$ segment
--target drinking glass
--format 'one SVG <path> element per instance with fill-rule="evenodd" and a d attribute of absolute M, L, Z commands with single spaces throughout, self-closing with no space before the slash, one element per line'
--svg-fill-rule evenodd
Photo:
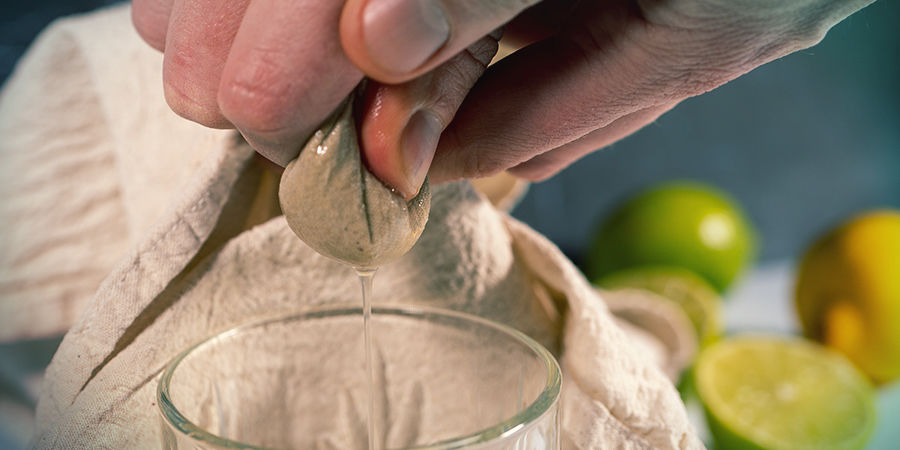
<path fill-rule="evenodd" d="M 412 448 L 559 449 L 558 401 L 561 381 L 560 369 L 554 357 L 538 343 L 516 330 L 475 316 L 438 309 L 403 306 L 375 307 L 371 319 L 373 339 L 373 401 L 370 405 L 361 307 L 320 308 L 239 326 L 202 341 L 177 356 L 160 377 L 158 399 L 165 449 L 277 448 L 324 449 L 367 449 L 369 407 L 373 407 L 375 426 L 374 441 L 377 448 Z"/>

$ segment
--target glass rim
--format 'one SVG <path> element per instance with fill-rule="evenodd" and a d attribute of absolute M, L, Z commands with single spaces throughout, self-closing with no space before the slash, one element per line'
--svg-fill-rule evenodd
<path fill-rule="evenodd" d="M 423 446 L 407 447 L 397 450 L 436 449 L 452 449 L 492 441 L 498 442 L 529 429 L 540 421 L 559 401 L 562 380 L 561 369 L 555 357 L 543 346 L 532 338 L 513 328 L 475 315 L 440 308 L 404 305 L 400 306 L 373 306 L 372 314 L 419 318 L 426 318 L 430 316 L 441 316 L 471 322 L 504 333 L 530 349 L 543 363 L 547 376 L 545 385 L 538 397 L 526 407 L 511 417 L 487 428 L 461 436 L 451 438 Z M 269 317 L 239 325 L 214 334 L 192 345 L 177 355 L 167 366 L 161 376 L 157 386 L 157 408 L 168 425 L 192 440 L 226 448 L 265 449 L 219 436 L 196 425 L 182 414 L 171 400 L 169 385 L 174 374 L 181 362 L 194 351 L 216 340 L 225 338 L 249 329 L 266 325 L 270 323 L 356 314 L 362 315 L 362 307 L 340 306 L 325 306 Z"/>

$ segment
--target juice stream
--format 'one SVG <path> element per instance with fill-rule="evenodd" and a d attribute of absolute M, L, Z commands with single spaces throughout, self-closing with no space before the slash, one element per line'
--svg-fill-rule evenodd
<path fill-rule="evenodd" d="M 371 301 L 373 286 L 373 281 L 376 269 L 356 269 L 358 275 L 362 286 L 363 314 L 365 349 L 365 363 L 367 380 L 368 400 L 367 398 L 368 406 L 367 423 L 368 429 L 368 446 L 369 450 L 377 450 L 376 439 L 375 408 L 375 387 L 371 325 L 371 312 L 372 308 Z"/>

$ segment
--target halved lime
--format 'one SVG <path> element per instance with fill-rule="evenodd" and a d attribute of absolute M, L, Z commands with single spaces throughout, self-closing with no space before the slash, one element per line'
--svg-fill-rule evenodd
<path fill-rule="evenodd" d="M 696 363 L 694 374 L 697 393 L 704 406 L 711 432 L 719 449 L 808 450 L 862 449 L 875 425 L 874 390 L 867 380 L 846 358 L 804 339 L 751 336 L 724 340 L 704 350 Z"/>
<path fill-rule="evenodd" d="M 673 301 L 681 307 L 694 326 L 701 348 L 713 343 L 721 333 L 721 300 L 718 294 L 709 283 L 689 270 L 677 267 L 659 266 L 645 266 L 616 272 L 596 281 L 597 285 L 606 289 L 637 288 L 647 290 Z"/>

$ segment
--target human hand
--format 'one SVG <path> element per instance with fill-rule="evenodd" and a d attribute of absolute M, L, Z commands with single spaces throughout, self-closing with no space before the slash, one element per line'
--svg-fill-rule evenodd
<path fill-rule="evenodd" d="M 364 75 L 344 56 L 338 33 L 343 2 L 314 0 L 134 0 L 131 14 L 137 31 L 151 46 L 164 52 L 163 74 L 165 98 L 175 113 L 206 126 L 218 128 L 237 128 L 257 151 L 282 167 L 292 160 L 311 133 L 358 84 Z M 359 131 L 368 167 L 382 180 L 409 198 L 416 194 L 426 175 L 440 134 L 497 49 L 496 38 L 483 33 L 466 44 L 467 51 L 456 55 L 445 55 L 437 67 L 409 81 L 392 85 L 369 82 L 361 103 Z"/>
<path fill-rule="evenodd" d="M 167 100 L 177 113 L 210 127 L 236 127 L 261 154 L 282 165 L 291 160 L 310 133 L 358 83 L 364 73 L 371 79 L 360 110 L 360 137 L 367 166 L 382 180 L 411 198 L 429 170 L 433 182 L 484 176 L 506 169 L 515 175 L 534 180 L 546 178 L 582 156 L 630 134 L 686 98 L 706 92 L 762 64 L 818 42 L 833 25 L 873 0 L 813 0 L 736 2 L 728 0 L 617 0 L 609 2 L 546 1 L 526 0 L 417 0 L 348 0 L 344 3 L 313 0 L 134 0 L 133 18 L 138 31 L 152 46 L 165 51 L 164 76 Z M 483 72 L 497 46 L 489 33 L 506 23 L 504 42 L 522 49 Z"/>

